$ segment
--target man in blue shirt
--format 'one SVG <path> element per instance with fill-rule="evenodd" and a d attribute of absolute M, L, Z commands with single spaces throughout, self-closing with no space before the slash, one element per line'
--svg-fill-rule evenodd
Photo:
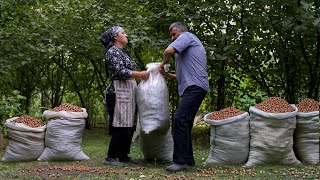
<path fill-rule="evenodd" d="M 174 144 L 173 163 L 166 168 L 167 171 L 175 172 L 183 170 L 190 166 L 194 166 L 195 162 L 193 154 L 191 132 L 195 116 L 199 108 L 209 89 L 209 86 L 207 70 L 207 63 L 206 52 L 201 42 L 194 34 L 190 33 L 184 23 L 180 22 L 175 22 L 169 27 L 170 35 L 173 41 L 165 50 L 163 54 L 163 60 L 160 67 L 160 72 L 171 79 L 176 79 L 178 82 L 178 92 L 181 99 L 174 115 L 173 122 L 173 136 Z M 169 63 L 169 59 L 175 54 L 176 66 L 176 74 L 169 73 L 164 71 L 164 65 Z"/>

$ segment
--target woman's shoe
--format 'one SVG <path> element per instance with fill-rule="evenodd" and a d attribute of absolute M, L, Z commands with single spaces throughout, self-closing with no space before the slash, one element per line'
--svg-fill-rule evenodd
<path fill-rule="evenodd" d="M 141 162 L 139 160 L 128 157 L 124 159 L 120 159 L 120 162 L 128 162 L 134 164 L 138 164 Z"/>
<path fill-rule="evenodd" d="M 188 165 L 186 164 L 182 164 L 174 163 L 166 167 L 166 170 L 172 172 L 176 172 L 181 171 L 187 169 Z"/>
<path fill-rule="evenodd" d="M 104 162 L 102 163 L 106 165 L 119 166 L 123 166 L 124 164 L 116 159 L 112 158 L 108 158 L 110 157 L 106 158 Z"/>

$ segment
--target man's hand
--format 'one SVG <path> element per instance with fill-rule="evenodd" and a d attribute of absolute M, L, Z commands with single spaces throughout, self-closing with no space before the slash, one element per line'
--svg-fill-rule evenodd
<path fill-rule="evenodd" d="M 160 67 L 160 68 L 164 69 L 164 67 L 165 63 L 163 62 L 161 62 Z M 160 69 L 159 68 L 159 70 L 160 70 Z"/>
<path fill-rule="evenodd" d="M 175 54 L 176 50 L 171 46 L 169 45 L 165 50 L 163 54 L 163 60 L 160 66 L 161 67 L 165 66 L 164 65 L 169 63 L 169 61 L 170 57 L 171 57 Z"/>
<path fill-rule="evenodd" d="M 165 71 L 164 66 L 164 65 L 161 66 L 160 64 L 159 71 L 163 76 L 168 76 L 168 72 Z"/>

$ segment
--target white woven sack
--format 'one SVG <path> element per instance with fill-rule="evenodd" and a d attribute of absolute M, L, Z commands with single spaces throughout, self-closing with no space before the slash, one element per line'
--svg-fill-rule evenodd
<path fill-rule="evenodd" d="M 171 132 L 169 129 L 166 133 L 154 131 L 148 134 L 144 134 L 142 131 L 140 134 L 140 146 L 144 156 L 144 159 L 149 160 L 165 161 L 169 161 L 172 162 L 173 156 L 173 141 L 172 137 Z"/>
<path fill-rule="evenodd" d="M 149 63 L 146 67 L 150 74 L 148 80 L 142 80 L 139 84 L 137 90 L 136 99 L 140 121 L 140 128 L 144 134 L 148 134 L 153 131 L 162 129 L 164 133 L 169 129 L 170 123 L 169 100 L 169 95 L 168 90 L 165 79 L 161 74 L 158 69 L 160 67 L 160 63 Z"/>
<path fill-rule="evenodd" d="M 315 112 L 310 112 L 306 113 L 300 112 L 297 113 L 297 123 L 296 128 L 294 134 L 294 149 L 298 159 L 305 163 L 311 164 L 315 164 L 319 163 L 319 111 L 313 111 Z"/>
<path fill-rule="evenodd" d="M 211 120 L 207 118 L 209 114 L 205 115 L 204 120 L 207 123 L 211 125 L 210 148 L 209 154 L 207 159 L 205 163 L 206 166 L 214 164 L 243 164 L 247 161 L 249 153 L 249 143 L 250 139 L 249 134 L 249 120 L 250 116 L 247 112 L 243 113 L 243 114 L 229 118 L 221 120 Z"/>
<path fill-rule="evenodd" d="M 45 110 L 43 113 L 43 117 L 44 117 L 49 120 L 52 119 L 57 119 L 61 118 L 68 119 L 84 119 L 88 117 L 88 115 L 85 108 L 80 108 L 84 111 L 82 112 L 77 112 L 63 111 L 59 111 L 57 112 L 49 110 Z"/>
<path fill-rule="evenodd" d="M 81 146 L 82 140 L 82 136 L 85 126 L 85 119 L 79 119 L 63 118 L 62 117 L 55 119 L 50 119 L 47 125 L 47 129 L 45 137 L 45 149 L 41 155 L 38 159 L 39 161 L 58 160 L 89 160 L 89 157 L 83 153 Z M 78 112 L 81 114 L 76 116 L 76 112 L 64 112 L 66 115 L 66 117 L 86 117 L 82 112 Z M 47 112 L 47 115 L 56 113 L 54 112 Z M 48 116 L 51 117 L 56 117 L 54 116 Z"/>
<path fill-rule="evenodd" d="M 7 119 L 5 124 L 6 126 L 7 127 L 14 130 L 21 131 L 38 132 L 44 132 L 46 129 L 46 125 L 40 127 L 34 128 L 27 126 L 26 125 L 22 123 L 17 123 L 13 121 L 17 119 L 18 118 L 20 117 L 12 117 L 14 118 Z"/>
<path fill-rule="evenodd" d="M 6 149 L 3 157 L 1 161 L 6 162 L 32 161 L 37 159 L 40 156 L 44 149 L 44 144 L 45 130 L 46 125 L 36 128 L 32 128 L 21 123 L 14 123 L 13 121 L 19 117 L 15 117 L 7 120 L 5 124 L 8 128 L 7 131 L 8 141 Z"/>
<path fill-rule="evenodd" d="M 301 163 L 297 159 L 294 153 L 293 148 L 293 135 L 296 125 L 296 119 L 297 109 L 294 105 L 295 112 L 279 113 L 268 113 L 260 110 L 254 107 L 249 107 L 250 117 L 250 149 L 248 161 L 245 165 L 245 167 L 249 167 L 257 165 L 272 164 L 281 164 L 285 165 L 296 164 Z"/>

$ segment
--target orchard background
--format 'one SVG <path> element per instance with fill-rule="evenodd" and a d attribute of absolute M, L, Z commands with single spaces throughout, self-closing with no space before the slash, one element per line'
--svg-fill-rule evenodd
<path fill-rule="evenodd" d="M 108 80 L 105 74 L 104 49 L 99 40 L 100 35 L 109 27 L 115 25 L 123 26 L 129 37 L 128 49 L 142 71 L 147 63 L 161 61 L 163 51 L 170 41 L 168 27 L 173 21 L 185 21 L 190 31 L 196 34 L 204 44 L 207 52 L 210 90 L 199 111 L 199 115 L 233 106 L 248 112 L 249 107 L 265 100 L 269 97 L 276 96 L 283 98 L 291 104 L 296 104 L 308 97 L 319 101 L 320 70 L 320 17 L 319 0 L 285 0 L 281 1 L 269 0 L 257 1 L 253 0 L 205 1 L 201 0 L 159 1 L 134 0 L 122 1 L 79 0 L 35 1 L 7 0 L 1 2 L 0 37 L 1 41 L 0 62 L 0 122 L 3 126 L 5 119 L 25 113 L 40 119 L 43 111 L 67 102 L 86 108 L 88 113 L 87 128 L 105 126 L 107 118 L 103 95 Z M 170 94 L 170 106 L 173 113 L 178 101 L 176 81 L 167 81 Z M 172 71 L 174 71 L 174 60 L 171 59 Z"/>
<path fill-rule="evenodd" d="M 291 104 L 297 104 L 307 97 L 319 101 L 320 75 L 320 0 L 314 0 L 227 0 L 160 0 L 156 1 L 140 0 L 36 0 L 32 1 L 16 0 L 0 1 L 0 123 L 4 137 L 6 137 L 5 119 L 26 114 L 45 121 L 42 115 L 44 110 L 51 109 L 65 103 L 70 103 L 87 109 L 88 115 L 84 137 L 84 151 L 91 155 L 96 155 L 95 143 L 106 146 L 108 139 L 101 139 L 97 142 L 100 137 L 107 137 L 105 133 L 108 117 L 103 99 L 104 91 L 108 82 L 105 72 L 104 49 L 99 40 L 100 35 L 111 26 L 118 25 L 123 26 L 129 37 L 129 43 L 127 47 L 138 66 L 138 70 L 143 70 L 148 62 L 161 62 L 163 51 L 171 40 L 169 36 L 168 28 L 174 21 L 183 21 L 189 26 L 189 31 L 197 35 L 203 43 L 207 52 L 210 90 L 200 108 L 197 118 L 198 125 L 194 130 L 195 147 L 199 155 L 197 160 L 201 162 L 205 157 L 208 149 L 209 127 L 201 123 L 204 114 L 232 106 L 245 111 L 270 97 L 276 96 L 284 99 Z M 297 168 L 285 168 L 270 166 L 250 172 L 232 167 L 219 167 L 215 170 L 209 172 L 224 173 L 228 179 L 235 174 L 251 174 L 262 173 L 262 178 L 273 174 L 275 178 L 296 177 L 319 178 L 319 167 L 307 166 L 303 165 Z M 176 81 L 167 81 L 170 97 L 170 109 L 173 114 L 179 100 Z M 36 164 L 43 167 L 35 161 L 34 164 L 22 164 L 0 165 L 3 177 L 14 177 L 15 168 L 32 166 Z M 98 157 L 91 163 L 101 164 L 105 149 L 100 149 Z M 90 136 L 93 132 L 100 132 L 99 138 Z M 174 72 L 174 60 L 170 60 L 172 71 Z M 135 144 L 133 152 L 140 156 Z M 193 170 L 198 173 L 200 165 Z M 275 169 L 280 169 L 277 176 Z M 157 169 L 154 177 L 158 176 Z M 23 177 L 23 173 L 16 177 Z"/>

